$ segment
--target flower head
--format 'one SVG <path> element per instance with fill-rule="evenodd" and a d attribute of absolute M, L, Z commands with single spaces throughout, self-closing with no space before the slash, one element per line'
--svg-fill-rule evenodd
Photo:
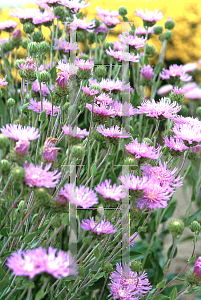
<path fill-rule="evenodd" d="M 173 88 L 174 87 L 170 84 L 167 84 L 163 86 L 157 90 L 157 94 L 160 95 L 166 94 L 170 92 Z"/>
<path fill-rule="evenodd" d="M 81 130 L 80 128 L 76 126 L 73 129 L 70 125 L 66 126 L 68 125 L 64 125 L 62 128 L 65 134 L 69 135 L 73 137 L 80 138 L 84 138 L 90 133 L 85 129 Z"/>
<path fill-rule="evenodd" d="M 183 124 L 179 123 L 175 123 L 175 124 L 172 130 L 175 134 L 175 137 L 186 141 L 190 144 L 191 144 L 194 142 L 195 142 L 199 143 L 201 140 L 201 123 L 199 122 L 198 124 L 198 122 L 194 124 L 189 124 L 187 123 Z"/>
<path fill-rule="evenodd" d="M 113 126 L 110 128 L 105 128 L 105 125 L 100 125 L 96 130 L 100 133 L 106 137 L 115 138 L 129 138 L 131 135 L 124 130 L 126 129 L 120 129 L 119 126 L 116 125 L 115 127 Z"/>
<path fill-rule="evenodd" d="M 111 183 L 111 179 L 107 180 L 106 178 L 105 182 L 103 182 L 95 187 L 96 192 L 100 193 L 104 198 L 109 198 L 114 200 L 119 201 L 127 196 L 127 192 L 124 192 L 122 189 L 123 185 L 117 186 L 115 183 L 112 187 Z"/>
<path fill-rule="evenodd" d="M 135 30 L 135 34 L 142 35 L 146 35 L 146 31 L 147 32 L 145 28 L 141 26 L 137 27 Z M 152 34 L 153 32 L 154 34 L 154 27 L 149 27 L 148 30 L 148 35 Z"/>
<path fill-rule="evenodd" d="M 20 28 L 18 28 L 14 30 L 12 34 L 14 38 L 21 39 L 22 36 Z"/>
<path fill-rule="evenodd" d="M 99 91 L 95 89 L 94 91 L 92 88 L 88 87 L 82 87 L 82 90 L 87 94 L 91 96 L 93 96 L 99 93 Z"/>
<path fill-rule="evenodd" d="M 14 30 L 14 28 L 18 25 L 15 21 L 11 20 L 7 20 L 9 21 L 0 22 L 0 30 L 6 30 L 4 31 L 10 30 Z"/>
<path fill-rule="evenodd" d="M 63 52 L 67 52 L 71 50 L 78 50 L 81 48 L 76 45 L 78 44 L 67 42 L 65 38 L 62 38 L 61 42 L 59 39 L 54 39 L 56 45 L 59 45 L 57 46 L 53 46 L 53 49 L 56 50 L 58 49 L 59 46 L 59 49 L 65 51 Z"/>
<path fill-rule="evenodd" d="M 141 75 L 143 79 L 148 80 L 152 78 L 153 78 L 154 74 L 153 69 L 150 65 L 145 66 L 147 65 L 144 65 L 141 70 Z"/>
<path fill-rule="evenodd" d="M 94 114 L 99 116 L 110 117 L 114 118 L 116 114 L 114 110 L 112 109 L 114 108 L 107 108 L 107 105 L 102 103 L 100 106 L 95 104 L 93 110 Z M 86 102 L 86 106 L 91 112 L 92 110 L 92 105 L 87 103 Z"/>
<path fill-rule="evenodd" d="M 146 7 L 145 10 L 146 11 L 145 14 L 141 8 L 140 9 L 136 9 L 135 15 L 141 18 L 145 21 L 154 22 L 156 22 L 160 20 L 164 17 L 162 12 L 161 12 L 157 9 L 154 10 L 156 11 L 149 11 Z"/>
<path fill-rule="evenodd" d="M 19 8 L 18 8 L 14 10 L 9 12 L 9 16 L 10 15 L 17 18 L 26 20 L 27 19 L 33 19 L 40 11 L 38 9 L 34 8 L 30 8 L 26 7 L 25 9 Z"/>
<path fill-rule="evenodd" d="M 25 180 L 26 184 L 30 186 L 31 187 L 41 187 L 52 188 L 56 187 L 56 186 L 61 175 L 61 173 L 57 173 L 58 171 L 59 170 L 49 171 L 49 170 L 51 167 L 51 163 L 46 165 L 44 169 L 41 167 L 43 167 L 43 163 L 42 162 L 40 166 L 34 166 L 34 164 L 32 162 L 28 167 L 26 162 L 23 167 L 24 167 L 26 173 Z"/>
<path fill-rule="evenodd" d="M 59 0 L 58 3 L 67 7 L 71 10 L 73 10 L 74 13 L 77 13 L 79 9 L 82 9 L 90 6 L 91 4 L 89 1 L 88 3 L 84 1 L 80 2 L 79 0 L 75 0 L 71 1 L 67 0 Z"/>
<path fill-rule="evenodd" d="M 9 138 L 11 138 L 17 140 L 34 140 L 38 138 L 40 136 L 38 128 L 28 126 L 26 127 L 22 127 L 21 125 L 13 124 L 6 124 L 6 127 L 3 126 L 1 129 L 1 132 Z"/>
<path fill-rule="evenodd" d="M 164 139 L 166 146 L 176 151 L 182 152 L 188 149 L 188 147 L 184 144 L 182 139 L 174 138 L 175 137 L 170 137 L 170 141 L 167 136 Z"/>
<path fill-rule="evenodd" d="M 86 60 L 88 61 L 86 61 L 82 59 L 78 59 L 75 61 L 75 65 L 80 68 L 84 70 L 89 70 L 93 69 L 94 66 L 94 62 L 92 61 Z"/>
<path fill-rule="evenodd" d="M 178 78 L 182 81 L 186 82 L 191 80 L 192 78 L 192 76 L 188 75 L 183 68 L 183 65 L 178 66 L 177 64 L 173 64 L 175 65 L 170 65 L 169 70 L 164 68 L 163 69 L 162 73 L 160 73 L 160 77 L 163 79 Z"/>
<path fill-rule="evenodd" d="M 126 151 L 136 156 L 134 157 L 139 160 L 142 157 L 153 159 L 158 159 L 161 148 L 161 146 L 157 146 L 159 147 L 156 149 L 152 146 L 149 146 L 148 143 L 144 142 L 142 143 L 138 143 L 137 137 L 135 140 L 126 145 L 125 146 Z"/>
<path fill-rule="evenodd" d="M 62 70 L 60 71 L 66 72 L 70 75 L 76 75 L 77 73 L 77 71 L 78 67 L 74 64 L 66 64 L 61 61 L 59 61 L 58 64 L 59 65 L 55 68 Z"/>
<path fill-rule="evenodd" d="M 38 113 L 41 113 L 41 103 L 40 101 L 38 102 L 32 98 L 33 99 L 30 99 L 29 105 L 26 107 L 30 110 L 32 110 Z M 48 101 L 44 98 L 43 99 L 43 109 L 46 110 L 46 114 L 49 115 L 51 115 L 52 113 L 52 103 Z M 53 117 L 54 116 L 59 113 L 59 108 L 55 106 L 53 106 Z"/>
<path fill-rule="evenodd" d="M 84 29 L 90 32 L 92 31 L 92 30 L 95 26 L 95 20 L 91 21 L 87 23 L 86 18 L 85 16 L 83 19 L 78 19 L 74 14 L 73 18 L 74 17 L 73 23 L 72 21 L 68 26 L 70 28 L 74 31 L 75 30 L 77 30 L 77 28 Z"/>
<path fill-rule="evenodd" d="M 135 110 L 131 103 L 127 102 L 122 103 L 116 100 L 115 102 L 111 104 L 111 108 L 115 111 L 116 115 L 120 117 L 125 116 L 130 116 L 130 117 L 134 115 L 135 113 L 136 115 L 136 108 Z"/>
<path fill-rule="evenodd" d="M 112 47 L 109 47 L 109 51 L 107 48 L 105 51 L 108 55 L 112 56 L 120 61 L 126 61 L 139 62 L 139 57 L 140 57 L 138 53 L 136 56 L 133 54 L 131 55 L 130 53 L 121 51 L 115 51 L 110 48 Z"/>
<path fill-rule="evenodd" d="M 56 80 L 58 86 L 61 87 L 66 87 L 68 83 L 69 77 L 68 73 L 66 72 L 61 72 L 57 74 L 58 76 Z"/>
<path fill-rule="evenodd" d="M 7 85 L 8 83 L 6 80 L 6 78 L 2 78 L 4 79 L 0 79 L 0 87 L 3 86 Z"/>
<path fill-rule="evenodd" d="M 194 265 L 194 268 L 193 273 L 198 276 L 201 277 L 201 255 L 196 261 Z"/>
<path fill-rule="evenodd" d="M 98 235 L 100 235 L 102 233 L 110 234 L 112 233 L 116 233 L 114 232 L 118 231 L 113 229 L 113 225 L 109 222 L 106 222 L 105 219 L 100 222 L 99 224 L 94 221 L 94 217 L 90 217 L 90 219 L 82 220 L 82 222 L 80 226 L 83 229 L 88 231 L 91 230 Z"/>
<path fill-rule="evenodd" d="M 58 139 L 50 137 L 49 136 L 46 140 L 44 145 L 45 147 L 43 151 L 43 157 L 45 161 L 50 162 L 56 161 L 57 157 L 57 153 L 59 149 L 62 149 L 58 147 L 55 147 L 55 146 L 58 141 Z"/>
<path fill-rule="evenodd" d="M 95 101 L 96 99 L 97 104 L 105 103 L 106 104 L 111 104 L 115 101 L 113 99 L 109 97 L 110 96 L 104 93 L 101 93 L 99 96 L 95 97 Z"/>
<path fill-rule="evenodd" d="M 32 83 L 32 89 L 30 90 L 37 92 L 35 93 L 40 93 L 40 85 L 37 79 Z M 41 92 L 44 97 L 45 95 L 50 93 L 49 90 L 45 84 L 41 83 Z"/>
<path fill-rule="evenodd" d="M 44 12 L 39 12 L 34 16 L 33 21 L 34 24 L 45 24 L 47 22 L 49 23 L 50 21 L 51 23 L 54 18 L 53 10 L 51 8 L 51 11 L 48 7 L 48 9 L 45 9 Z"/>
<path fill-rule="evenodd" d="M 135 34 L 134 36 L 125 32 L 124 32 L 122 36 L 121 33 L 118 37 L 119 40 L 124 44 L 126 44 L 134 47 L 138 50 L 139 48 L 143 48 L 144 47 L 146 43 L 146 39 L 143 37 L 137 37 Z"/>
<path fill-rule="evenodd" d="M 56 278 L 66 277 L 70 275 L 77 275 L 78 273 L 76 264 L 73 258 L 69 256 L 66 252 L 49 247 L 48 252 L 44 249 L 40 247 L 41 248 L 32 249 L 24 251 L 19 250 L 11 254 L 11 255 L 7 260 L 7 266 L 12 269 L 14 274 L 18 276 L 28 276 L 31 280 L 38 274 L 47 273 Z"/>

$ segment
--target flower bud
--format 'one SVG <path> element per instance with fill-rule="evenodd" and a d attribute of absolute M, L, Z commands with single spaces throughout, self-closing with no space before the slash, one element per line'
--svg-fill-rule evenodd
<path fill-rule="evenodd" d="M 23 30 L 26 34 L 30 34 L 34 32 L 35 27 L 32 23 L 28 22 L 26 22 L 23 26 Z"/>
<path fill-rule="evenodd" d="M 38 75 L 38 81 L 41 82 L 49 82 L 51 78 L 50 74 L 46 71 L 41 71 Z"/>
<path fill-rule="evenodd" d="M 57 16 L 61 18 L 63 18 L 67 17 L 68 12 L 67 11 L 66 7 L 65 7 L 61 5 L 57 5 L 59 6 L 54 7 L 54 14 L 57 18 Z"/>
<path fill-rule="evenodd" d="M 179 236 L 183 233 L 185 225 L 184 225 L 183 221 L 179 220 L 180 219 L 176 219 L 171 221 L 170 222 L 168 225 L 168 227 L 167 227 L 170 232 L 171 232 L 173 236 Z"/>
<path fill-rule="evenodd" d="M 42 41 L 39 45 L 39 52 L 42 53 L 48 53 L 50 50 L 50 46 L 48 42 L 43 41 L 43 43 Z"/>
<path fill-rule="evenodd" d="M 97 35 L 93 32 L 88 32 L 87 35 L 87 37 L 89 45 L 92 45 L 95 41 L 95 37 Z"/>
<path fill-rule="evenodd" d="M 109 274 L 113 272 L 113 267 L 111 263 L 107 262 L 104 264 L 103 271 L 104 272 L 107 274 Z"/>
<path fill-rule="evenodd" d="M 3 42 L 1 45 L 1 49 L 3 53 L 5 53 L 9 52 L 13 50 L 13 46 L 12 43 L 8 42 Z"/>
<path fill-rule="evenodd" d="M 8 146 L 9 142 L 9 138 L 8 140 L 7 136 L 5 136 L 5 135 L 0 133 L 0 149 L 4 149 Z"/>
<path fill-rule="evenodd" d="M 84 31 L 80 30 L 81 31 L 77 30 L 76 35 L 78 44 L 80 42 L 84 42 L 84 41 L 86 38 L 86 33 Z"/>
<path fill-rule="evenodd" d="M 88 79 L 91 77 L 91 69 L 83 69 L 79 68 L 77 72 L 77 74 L 78 78 L 83 79 L 81 80 Z"/>
<path fill-rule="evenodd" d="M 163 39 L 167 40 L 167 41 L 171 39 L 172 35 L 172 32 L 168 30 L 164 32 L 163 35 Z"/>
<path fill-rule="evenodd" d="M 59 74 L 58 72 L 58 76 L 56 80 L 57 84 L 57 86 L 62 87 L 62 88 L 66 87 L 68 83 L 69 77 L 68 73 L 64 72 L 60 72 Z"/>
<path fill-rule="evenodd" d="M 96 76 L 102 79 L 103 78 L 105 78 L 107 74 L 107 70 L 105 66 L 96 66 L 98 67 L 94 68 L 94 72 L 95 76 Z"/>
<path fill-rule="evenodd" d="M 159 25 L 158 25 L 154 27 L 154 33 L 157 35 L 161 34 L 163 31 L 163 27 Z"/>
<path fill-rule="evenodd" d="M 131 271 L 136 272 L 142 272 L 143 270 L 142 263 L 136 260 L 135 260 L 131 262 L 131 266 L 130 267 Z"/>
<path fill-rule="evenodd" d="M 34 195 L 35 199 L 40 200 L 46 199 L 48 197 L 49 199 L 48 194 L 48 192 L 46 188 L 44 187 L 40 187 L 38 188 L 34 188 Z"/>
<path fill-rule="evenodd" d="M 72 157 L 80 159 L 82 159 L 85 153 L 85 148 L 81 145 L 75 145 L 77 146 L 73 146 L 72 151 L 71 150 Z"/>
<path fill-rule="evenodd" d="M 83 59 L 85 61 L 90 60 L 90 57 L 88 55 L 84 54 L 80 56 L 80 59 Z"/>
<path fill-rule="evenodd" d="M 26 140 L 20 140 L 18 141 L 17 142 L 15 148 L 15 152 L 17 152 L 17 154 L 22 155 L 28 154 L 27 153 L 29 149 L 30 143 L 30 142 Z"/>
<path fill-rule="evenodd" d="M 33 41 L 35 42 L 39 42 L 37 43 L 44 41 L 45 39 L 41 31 L 40 30 L 38 31 L 34 31 L 32 35 Z"/>
<path fill-rule="evenodd" d="M 90 86 L 91 90 L 98 90 L 100 94 L 102 91 L 101 87 L 97 84 L 93 84 Z M 97 97 L 99 94 L 96 94 Z"/>
<path fill-rule="evenodd" d="M 11 163 L 7 160 L 6 159 L 2 159 L 0 162 L 0 172 L 4 175 L 8 175 L 10 171 L 11 167 Z"/>
<path fill-rule="evenodd" d="M 124 6 L 120 7 L 119 6 L 119 10 L 118 8 L 119 13 L 121 16 L 125 16 L 128 12 L 126 8 L 127 7 L 122 7 Z"/>
<path fill-rule="evenodd" d="M 86 272 L 84 267 L 82 266 L 78 266 L 78 270 L 80 278 L 81 277 L 85 277 Z"/>
<path fill-rule="evenodd" d="M 14 167 L 11 172 L 12 178 L 14 181 L 23 182 L 25 178 L 26 173 L 23 167 Z"/>
<path fill-rule="evenodd" d="M 126 165 L 130 166 L 131 171 L 132 170 L 135 170 L 138 166 L 138 164 L 135 158 L 131 157 L 126 157 L 124 160 L 124 165 Z"/>
<path fill-rule="evenodd" d="M 11 107 L 15 106 L 15 100 L 13 98 L 9 98 L 7 101 L 7 107 L 9 108 L 13 108 Z"/>
<path fill-rule="evenodd" d="M 149 57 L 154 57 L 152 56 L 156 55 L 156 48 L 152 45 L 150 45 L 146 44 L 146 55 L 151 56 Z"/>
<path fill-rule="evenodd" d="M 189 227 L 192 232 L 195 232 L 199 233 L 201 229 L 201 225 L 196 221 L 193 221 L 190 225 Z"/>
<path fill-rule="evenodd" d="M 175 23 L 172 18 L 168 18 L 166 22 L 165 23 L 165 29 L 171 30 L 175 27 Z"/>
<path fill-rule="evenodd" d="M 20 69 L 18 65 L 20 65 L 21 67 L 22 64 L 25 65 L 25 60 L 21 59 L 17 60 L 15 62 L 15 67 L 17 70 L 21 70 Z"/>
<path fill-rule="evenodd" d="M 33 54 L 36 55 L 38 53 L 39 49 L 39 45 L 35 42 L 32 42 L 28 44 L 27 49 L 32 56 Z"/>

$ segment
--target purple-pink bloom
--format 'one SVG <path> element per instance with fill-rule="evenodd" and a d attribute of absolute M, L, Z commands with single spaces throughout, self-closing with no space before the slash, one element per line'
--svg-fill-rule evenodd
<path fill-rule="evenodd" d="M 188 149 L 188 147 L 184 144 L 182 139 L 175 138 L 171 136 L 170 137 L 170 141 L 167 136 L 164 139 L 166 146 L 170 148 L 176 150 L 174 151 L 178 151 L 182 152 Z"/>
<path fill-rule="evenodd" d="M 56 80 L 58 86 L 61 87 L 66 87 L 68 83 L 69 77 L 68 73 L 66 72 L 61 72 L 57 74 L 58 76 Z"/>
<path fill-rule="evenodd" d="M 58 46 L 60 50 L 64 50 L 64 52 L 67 52 L 71 50 L 78 50 L 81 48 L 77 46 L 77 43 L 74 43 L 74 44 L 70 42 L 67 42 L 65 38 L 62 38 L 61 42 L 60 40 L 55 38 L 54 40 L 56 45 L 59 45 L 57 46 L 53 46 L 53 49 L 56 50 L 58 49 Z"/>
<path fill-rule="evenodd" d="M 136 115 L 136 110 L 132 105 L 132 104 L 128 102 L 124 102 L 123 104 L 120 102 L 116 100 L 116 101 L 112 103 L 110 107 L 115 111 L 116 115 L 120 117 L 124 116 L 128 116 L 130 117 L 134 115 L 135 113 Z"/>
<path fill-rule="evenodd" d="M 115 101 L 113 99 L 109 97 L 110 96 L 104 93 L 101 93 L 99 96 L 95 97 L 95 101 L 96 99 L 97 104 L 105 103 L 106 104 L 111 104 Z"/>
<path fill-rule="evenodd" d="M 15 148 L 14 148 L 16 152 L 20 155 L 24 155 L 28 152 L 30 144 L 30 142 L 26 140 L 20 140 L 16 142 L 16 144 Z"/>
<path fill-rule="evenodd" d="M 170 65 L 169 70 L 164 68 L 163 69 L 162 73 L 160 73 L 160 77 L 163 79 L 170 79 L 171 77 L 176 78 L 180 78 L 181 81 L 187 82 L 191 80 L 192 78 L 192 76 L 188 75 L 183 68 L 183 65 L 178 66 L 177 64 L 172 64 L 174 65 Z"/>
<path fill-rule="evenodd" d="M 128 133 L 126 131 L 124 128 L 120 128 L 120 127 L 116 125 L 115 127 L 113 126 L 110 128 L 105 128 L 105 123 L 104 125 L 100 125 L 96 130 L 100 133 L 106 137 L 115 138 L 128 138 L 132 136 Z"/>
<path fill-rule="evenodd" d="M 146 43 L 146 39 L 143 37 L 137 37 L 135 34 L 134 36 L 126 32 L 123 32 L 125 33 L 119 35 L 118 38 L 123 44 L 126 44 L 134 47 L 138 50 L 139 48 L 143 48 L 144 47 Z"/>
<path fill-rule="evenodd" d="M 54 18 L 53 10 L 48 8 L 49 9 L 45 9 L 44 12 L 39 12 L 34 16 L 33 21 L 34 24 L 45 24 L 47 22 L 52 22 L 52 21 Z"/>
<path fill-rule="evenodd" d="M 19 8 L 18 8 L 14 10 L 9 12 L 8 14 L 14 17 L 21 19 L 33 19 L 39 12 L 40 14 L 40 10 L 35 8 L 30 8 L 26 7 L 25 9 Z"/>
<path fill-rule="evenodd" d="M 94 217 L 90 217 L 90 219 L 88 219 L 82 220 L 80 227 L 84 230 L 90 231 L 91 230 L 98 235 L 102 234 L 109 234 L 117 232 L 117 230 L 113 229 L 113 224 L 109 223 L 111 222 L 106 222 L 105 219 L 103 220 L 98 224 L 98 223 L 94 221 Z"/>
<path fill-rule="evenodd" d="M 195 142 L 199 143 L 201 140 L 201 123 L 196 122 L 195 124 L 186 124 L 188 123 L 183 124 L 179 123 L 175 123 L 175 124 L 172 130 L 175 134 L 175 137 L 183 140 L 188 141 L 189 144 L 191 144 L 194 142 Z"/>
<path fill-rule="evenodd" d="M 127 192 L 123 191 L 123 186 L 121 185 L 117 186 L 115 183 L 112 187 L 111 183 L 111 179 L 107 180 L 106 178 L 105 182 L 101 182 L 103 183 L 97 185 L 97 187 L 95 187 L 96 192 L 97 192 L 103 196 L 104 198 L 108 198 L 112 199 L 116 201 L 120 201 L 121 199 L 126 197 L 127 196 Z"/>
<path fill-rule="evenodd" d="M 82 59 L 78 59 L 75 61 L 75 65 L 81 69 L 85 70 L 89 70 L 93 69 L 94 65 L 94 62 L 92 61 L 86 60 L 88 61 L 86 61 Z"/>
<path fill-rule="evenodd" d="M 89 87 L 82 87 L 82 90 L 87 94 L 91 96 L 97 95 L 99 92 L 99 91 L 95 89 L 95 90 Z"/>
<path fill-rule="evenodd" d="M 33 82 L 32 83 L 32 89 L 30 90 L 36 91 L 34 92 L 40 93 L 40 85 L 37 79 Z M 41 92 L 44 97 L 45 95 L 50 93 L 48 87 L 43 83 L 41 83 Z"/>
<path fill-rule="evenodd" d="M 94 104 L 93 111 L 94 114 L 99 116 L 110 117 L 114 118 L 116 115 L 116 113 L 113 108 L 108 108 L 106 104 L 102 103 L 101 102 L 100 106 L 96 104 Z M 87 103 L 86 104 L 86 108 L 88 108 L 92 113 L 92 105 Z"/>
<path fill-rule="evenodd" d="M 153 69 L 150 65 L 145 66 L 147 65 L 144 65 L 141 70 L 141 75 L 143 79 L 148 80 L 152 78 L 153 78 L 154 74 Z"/>
<path fill-rule="evenodd" d="M 64 132 L 64 133 L 73 137 L 80 138 L 86 138 L 84 137 L 88 136 L 89 132 L 88 133 L 86 129 L 81 130 L 79 127 L 75 126 L 74 127 L 73 129 L 70 125 L 66 126 L 68 125 L 64 125 L 62 128 L 62 129 Z"/>
<path fill-rule="evenodd" d="M 36 63 L 35 65 L 34 61 L 32 57 L 27 57 L 25 60 L 25 64 L 24 64 L 19 65 L 18 63 L 18 67 L 21 69 L 30 70 L 36 70 Z"/>
<path fill-rule="evenodd" d="M 144 142 L 142 143 L 138 143 L 138 139 L 136 138 L 135 140 L 126 145 L 125 146 L 126 151 L 134 155 L 137 160 L 138 160 L 142 157 L 150 158 L 151 159 L 158 159 L 160 152 L 161 148 L 160 144 L 156 150 L 153 146 L 149 146 L 148 143 Z"/>
<path fill-rule="evenodd" d="M 173 89 L 175 94 L 183 94 L 184 92 L 185 91 L 181 88 L 177 88 L 179 87 L 175 86 L 174 89 Z"/>
<path fill-rule="evenodd" d="M 92 32 L 92 30 L 95 26 L 95 20 L 91 21 L 87 23 L 87 18 L 85 17 L 84 16 L 82 21 L 82 19 L 78 19 L 75 15 L 73 15 L 74 19 L 70 24 L 67 24 L 69 28 L 70 28 L 74 31 L 75 30 L 77 30 L 77 28 L 84 29 L 88 31 L 88 32 Z M 67 23 L 66 21 L 65 23 Z"/>
<path fill-rule="evenodd" d="M 71 1 L 67 0 L 59 0 L 58 3 L 67 7 L 71 10 L 73 10 L 74 13 L 77 13 L 79 9 L 82 9 L 90 6 L 91 4 L 89 1 L 88 3 L 84 1 L 80 2 L 79 0 L 75 0 Z"/>
<path fill-rule="evenodd" d="M 97 13 L 100 18 L 103 17 L 108 17 L 106 16 L 114 17 L 118 17 L 119 15 L 119 14 L 117 10 L 109 11 L 109 9 L 103 9 L 99 7 L 96 7 Z"/>
<path fill-rule="evenodd" d="M 198 88 L 195 88 L 189 91 L 185 92 L 185 97 L 189 99 L 201 99 L 201 88 L 197 87 Z"/>
<path fill-rule="evenodd" d="M 15 140 L 24 140 L 28 141 L 29 140 L 33 140 L 37 139 L 40 135 L 38 128 L 28 126 L 24 127 L 21 126 L 23 125 L 11 124 L 6 124 L 6 127 L 3 126 L 1 129 L 1 132 L 9 138 L 11 138 Z"/>
<path fill-rule="evenodd" d="M 188 63 L 183 66 L 183 70 L 186 72 L 192 72 L 197 69 L 197 63 Z"/>
<path fill-rule="evenodd" d="M 201 256 L 199 256 L 194 265 L 194 268 L 193 273 L 199 277 L 201 277 Z"/>
<path fill-rule="evenodd" d="M 102 90 L 111 91 L 117 90 L 122 91 L 123 82 L 122 81 L 118 79 L 115 82 L 114 78 L 113 80 L 111 80 L 107 78 L 108 79 L 102 79 L 102 80 L 99 84 Z"/>
<path fill-rule="evenodd" d="M 157 94 L 160 95 L 166 94 L 170 92 L 173 88 L 174 87 L 170 84 L 167 84 L 163 86 L 157 90 Z"/>
<path fill-rule="evenodd" d="M 22 36 L 20 28 L 18 28 L 14 30 L 12 34 L 12 35 L 14 38 L 21 39 Z"/>
<path fill-rule="evenodd" d="M 111 16 L 103 16 L 101 17 L 100 17 L 103 22 L 108 26 L 115 26 L 120 23 L 120 20 L 118 18 Z"/>
<path fill-rule="evenodd" d="M 56 187 L 56 186 L 61 175 L 61 173 L 57 173 L 58 171 L 57 169 L 53 171 L 49 171 L 49 170 L 51 167 L 51 163 L 47 164 L 43 170 L 42 166 L 43 168 L 43 164 L 42 162 L 40 166 L 35 166 L 32 162 L 28 167 L 26 162 L 23 167 L 26 173 L 25 178 L 25 183 L 31 187 L 41 187 L 52 188 Z"/>
<path fill-rule="evenodd" d="M 113 42 L 114 46 L 114 50 L 121 51 L 123 51 L 125 49 L 125 45 L 124 45 L 119 41 L 115 41 Z"/>
<path fill-rule="evenodd" d="M 168 98 L 161 98 L 159 102 L 155 102 L 155 100 L 154 99 L 146 101 L 143 101 L 136 111 L 137 114 L 146 114 L 146 116 L 158 118 L 161 117 L 167 118 L 171 118 L 175 117 L 178 111 L 180 111 L 181 107 L 176 101 L 173 101 L 171 104 L 171 100 Z"/>
<path fill-rule="evenodd" d="M 147 32 L 145 28 L 141 26 L 137 27 L 135 30 L 135 34 L 142 35 L 146 35 Z M 154 34 L 154 26 L 152 27 L 148 27 L 148 35 L 152 34 L 153 32 Z"/>
<path fill-rule="evenodd" d="M 45 142 L 44 145 L 45 147 L 43 151 L 43 156 L 44 160 L 48 162 L 52 162 L 56 161 L 57 157 L 57 153 L 59 149 L 62 149 L 58 147 L 55 147 L 55 146 L 58 141 L 58 139 L 50 137 L 48 137 Z"/>
<path fill-rule="evenodd" d="M 7 83 L 6 78 L 2 78 L 4 79 L 0 79 L 0 86 L 4 86 L 8 84 L 8 81 Z"/>
<path fill-rule="evenodd" d="M 77 275 L 78 273 L 76 264 L 73 258 L 69 256 L 67 252 L 49 247 L 47 253 L 47 250 L 41 247 L 34 249 L 29 249 L 25 251 L 18 250 L 17 252 L 12 253 L 10 257 L 7 260 L 7 266 L 13 271 L 14 275 L 21 276 L 28 276 L 31 280 L 38 274 L 47 273 L 56 278 L 66 277 L 70 275 Z"/>
<path fill-rule="evenodd" d="M 146 186 L 148 179 L 147 177 L 142 177 L 141 179 L 138 175 L 137 177 L 132 174 L 127 174 L 119 177 L 119 181 L 120 180 L 122 184 L 124 189 L 128 190 L 139 191 L 143 191 L 143 190 Z"/>
<path fill-rule="evenodd" d="M 156 11 L 149 11 L 146 7 L 145 10 L 146 11 L 145 14 L 141 8 L 140 9 L 136 9 L 135 15 L 138 17 L 142 18 L 144 21 L 155 22 L 159 21 L 160 20 L 164 17 L 162 12 L 161 12 L 157 9 L 154 10 Z"/>
<path fill-rule="evenodd" d="M 77 71 L 78 67 L 74 64 L 66 64 L 61 61 L 59 61 L 58 64 L 59 65 L 55 68 L 62 70 L 60 71 L 66 72 L 70 75 L 76 75 L 77 73 Z"/>
<path fill-rule="evenodd" d="M 38 113 L 41 113 L 41 101 L 38 101 L 38 102 L 32 98 L 31 100 L 30 98 L 29 106 L 28 104 L 27 109 L 32 110 Z M 43 110 L 46 110 L 46 113 L 47 115 L 51 115 L 52 113 L 52 103 L 47 100 L 48 99 L 43 98 Z M 59 113 L 59 108 L 55 106 L 53 106 L 53 117 L 54 116 Z"/>
<path fill-rule="evenodd" d="M 15 21 L 11 20 L 7 20 L 3 22 L 0 22 L 0 30 L 5 30 L 13 28 L 11 29 L 13 29 L 18 25 Z"/>
<path fill-rule="evenodd" d="M 129 264 L 125 263 L 124 262 L 123 267 L 122 267 L 121 263 L 117 263 L 116 266 L 116 271 L 112 272 L 110 276 L 111 283 L 109 284 L 111 291 L 110 295 L 112 295 L 114 299 L 119 299 L 123 300 L 127 299 L 131 300 L 132 299 L 139 299 L 139 297 L 142 297 L 146 295 L 152 288 L 147 278 L 147 274 L 145 272 L 139 273 L 131 271 Z"/>

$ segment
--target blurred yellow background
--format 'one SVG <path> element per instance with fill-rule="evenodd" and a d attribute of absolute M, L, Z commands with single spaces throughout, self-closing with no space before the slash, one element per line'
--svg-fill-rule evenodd
<path fill-rule="evenodd" d="M 197 62 L 201 57 L 201 21 L 200 23 L 201 15 L 201 0 L 179 0 L 181 1 L 171 0 L 166 1 L 164 0 L 129 0 L 125 1 L 113 0 L 108 1 L 104 0 L 96 1 L 98 0 L 91 0 L 91 6 L 83 10 L 83 14 L 87 16 L 88 21 L 96 16 L 96 7 L 107 8 L 111 10 L 117 10 L 121 6 L 125 6 L 128 11 L 128 17 L 131 22 L 135 22 L 136 27 L 142 25 L 142 20 L 134 15 L 134 11 L 138 8 L 153 10 L 158 9 L 163 12 L 165 17 L 160 21 L 156 23 L 163 26 L 165 21 L 170 16 L 176 23 L 173 33 L 172 40 L 167 45 L 165 59 L 169 61 L 179 60 L 184 64 L 190 62 Z M 12 19 L 16 21 L 18 20 L 9 16 L 8 13 L 11 9 L 6 8 L 1 10 L 0 16 L 0 20 L 3 21 L 7 19 Z M 159 54 L 162 45 L 161 44 L 157 36 L 150 40 L 155 46 Z M 48 37 L 50 32 L 48 28 L 44 28 L 44 33 L 45 37 Z M 116 32 L 122 32 L 121 25 L 116 27 Z M 3 38 L 7 36 L 2 32 L 0 37 Z M 23 52 L 22 46 L 17 52 Z M 35 6 L 30 3 L 25 6 Z"/>

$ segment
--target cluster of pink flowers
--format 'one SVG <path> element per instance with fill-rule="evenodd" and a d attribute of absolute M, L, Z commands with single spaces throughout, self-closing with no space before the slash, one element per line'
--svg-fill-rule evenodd
<path fill-rule="evenodd" d="M 177 66 L 179 65 L 173 64 L 175 65 L 170 65 L 169 70 L 164 68 L 163 69 L 162 73 L 160 73 L 160 77 L 163 79 L 165 79 L 169 80 L 171 78 L 178 78 L 182 81 L 187 82 L 191 80 L 192 78 L 192 76 L 188 75 L 183 68 L 183 65 Z"/>
<path fill-rule="evenodd" d="M 106 222 L 105 219 L 100 222 L 99 224 L 94 221 L 94 217 L 90 217 L 90 219 L 82 220 L 82 222 L 80 226 L 83 230 L 87 230 L 88 231 L 92 230 L 94 233 L 98 235 L 103 234 L 111 234 L 117 232 L 117 230 L 113 229 L 113 225 L 109 222 Z"/>

